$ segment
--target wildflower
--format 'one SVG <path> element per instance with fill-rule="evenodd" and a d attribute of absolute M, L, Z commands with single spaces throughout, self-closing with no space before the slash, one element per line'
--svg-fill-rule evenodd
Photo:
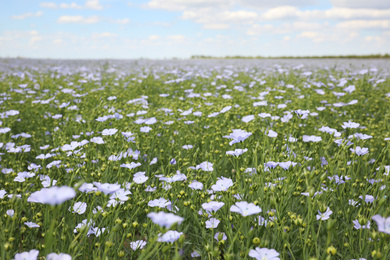
<path fill-rule="evenodd" d="M 378 231 L 381 232 L 388 234 L 390 234 L 390 217 L 385 218 L 380 215 L 376 214 L 378 215 L 374 215 L 372 218 L 376 223 L 378 227 Z"/>
<path fill-rule="evenodd" d="M 244 148 L 246 149 L 236 149 L 233 151 L 227 151 L 226 154 L 228 155 L 232 155 L 237 157 L 242 154 L 246 152 L 247 152 L 248 149 Z"/>
<path fill-rule="evenodd" d="M 113 135 L 119 130 L 115 129 L 105 129 L 102 131 L 102 135 L 104 136 L 108 135 L 109 136 Z"/>
<path fill-rule="evenodd" d="M 157 121 L 155 117 L 151 117 L 153 118 L 149 118 L 145 120 L 144 124 L 151 125 L 156 123 Z"/>
<path fill-rule="evenodd" d="M 178 216 L 173 214 L 174 213 L 166 213 L 162 211 L 157 213 L 156 212 L 152 212 L 147 215 L 152 221 L 154 223 L 162 227 L 170 228 L 173 224 L 178 223 L 180 224 L 184 219 L 184 218 Z"/>
<path fill-rule="evenodd" d="M 203 184 L 201 182 L 194 180 L 196 181 L 194 181 L 190 184 L 187 186 L 194 190 L 202 190 L 203 188 Z"/>
<path fill-rule="evenodd" d="M 153 129 L 151 127 L 147 126 L 143 127 L 141 127 L 140 130 L 142 132 L 147 133 L 151 131 Z"/>
<path fill-rule="evenodd" d="M 103 213 L 104 212 L 101 206 L 98 206 L 92 210 L 93 214 L 97 214 L 98 212 Z"/>
<path fill-rule="evenodd" d="M 63 253 L 58 254 L 54 253 L 51 253 L 47 255 L 46 260 L 72 260 L 72 257 L 70 255 Z"/>
<path fill-rule="evenodd" d="M 217 218 L 212 218 L 210 219 L 205 222 L 206 226 L 206 228 L 217 228 L 219 223 L 220 223 L 220 220 L 216 219 Z"/>
<path fill-rule="evenodd" d="M 269 113 L 259 113 L 258 116 L 262 118 L 272 117 L 271 116 L 271 114 Z"/>
<path fill-rule="evenodd" d="M 256 168 L 245 168 L 247 169 L 243 172 L 248 173 L 251 175 L 254 174 L 258 173 L 257 172 Z"/>
<path fill-rule="evenodd" d="M 245 130 L 237 129 L 233 129 L 233 133 L 227 136 L 223 136 L 224 138 L 228 138 L 233 140 L 229 143 L 230 146 L 234 144 L 245 140 L 250 136 L 252 135 L 252 133 L 244 131 Z"/>
<path fill-rule="evenodd" d="M 306 119 L 310 113 L 310 111 L 308 110 L 303 110 L 299 109 L 294 111 L 301 119 Z"/>
<path fill-rule="evenodd" d="M 369 153 L 368 148 L 357 146 L 355 149 L 351 148 L 350 149 L 351 152 L 355 153 L 359 156 L 365 155 L 365 154 Z"/>
<path fill-rule="evenodd" d="M 254 108 L 255 107 L 260 106 L 267 106 L 267 101 L 261 101 L 253 103 Z"/>
<path fill-rule="evenodd" d="M 52 162 L 47 165 L 46 164 L 46 168 L 50 169 L 51 168 L 54 166 L 57 166 L 58 168 L 58 166 L 61 162 L 61 160 L 56 160 Z"/>
<path fill-rule="evenodd" d="M 152 192 L 156 191 L 157 188 L 156 187 L 152 188 L 153 187 L 149 186 L 144 190 L 148 192 Z"/>
<path fill-rule="evenodd" d="M 97 188 L 95 187 L 94 186 L 92 183 L 84 183 L 79 187 L 79 191 L 87 193 L 89 192 L 93 192 L 97 191 Z"/>
<path fill-rule="evenodd" d="M 34 249 L 28 252 L 17 253 L 15 256 L 15 260 L 36 260 L 38 258 L 39 252 L 38 250 Z"/>
<path fill-rule="evenodd" d="M 212 114 L 208 115 L 208 118 L 215 117 L 219 115 L 221 113 L 219 112 L 213 112 Z"/>
<path fill-rule="evenodd" d="M 326 220 L 330 218 L 330 216 L 333 212 L 328 206 L 326 210 L 324 213 L 320 212 L 320 210 L 318 210 L 318 215 L 316 215 L 317 220 Z"/>
<path fill-rule="evenodd" d="M 235 212 L 240 214 L 245 217 L 250 215 L 257 214 L 262 212 L 262 209 L 258 206 L 254 205 L 256 204 L 245 202 L 247 201 L 242 201 L 240 202 L 236 202 L 234 206 L 233 204 L 230 209 L 231 212 Z"/>
<path fill-rule="evenodd" d="M 93 182 L 93 183 L 97 188 L 97 189 L 105 194 L 110 194 L 114 193 L 120 189 L 120 185 L 118 184 L 103 183 L 103 184 L 99 182 Z"/>
<path fill-rule="evenodd" d="M 269 130 L 267 136 L 272 138 L 276 138 L 278 135 L 275 131 L 271 130 Z"/>
<path fill-rule="evenodd" d="M 205 161 L 206 162 L 203 162 L 195 167 L 196 170 L 201 169 L 204 171 L 213 171 L 213 164 L 209 162 Z"/>
<path fill-rule="evenodd" d="M 330 180 L 334 180 L 336 183 L 337 184 L 339 185 L 345 183 L 345 181 L 350 180 L 351 178 L 347 176 L 341 175 L 342 176 L 335 175 L 331 177 L 329 175 L 328 178 Z"/>
<path fill-rule="evenodd" d="M 268 223 L 268 219 L 267 221 L 264 217 L 260 216 L 258 218 L 258 222 L 259 226 L 265 226 L 266 227 Z"/>
<path fill-rule="evenodd" d="M 250 250 L 249 255 L 250 257 L 255 258 L 259 260 L 280 260 L 279 255 L 279 253 L 274 249 L 262 248 L 256 247 L 255 251 L 254 249 Z"/>
<path fill-rule="evenodd" d="M 7 210 L 6 213 L 8 216 L 13 217 L 15 212 L 13 209 L 9 209 L 11 210 Z"/>
<path fill-rule="evenodd" d="M 139 172 L 135 173 L 133 177 L 133 181 L 138 184 L 141 184 L 147 181 L 149 179 L 147 178 L 149 177 L 145 176 L 145 172 Z"/>
<path fill-rule="evenodd" d="M 0 134 L 3 134 L 8 132 L 11 131 L 11 128 L 7 127 L 3 128 L 0 128 Z"/>
<path fill-rule="evenodd" d="M 247 115 L 249 116 L 244 116 L 242 119 L 243 122 L 247 123 L 253 120 L 254 120 L 255 116 L 254 118 L 254 115 Z"/>
<path fill-rule="evenodd" d="M 231 106 L 227 106 L 223 108 L 220 112 L 221 113 L 225 113 L 231 109 L 233 107 Z"/>
<path fill-rule="evenodd" d="M 86 211 L 87 205 L 87 203 L 83 202 L 76 202 L 73 207 L 73 209 L 72 211 L 70 206 L 69 209 L 69 211 L 73 212 L 71 213 L 76 213 L 81 215 L 82 214 Z"/>
<path fill-rule="evenodd" d="M 44 188 L 31 194 L 27 200 L 29 202 L 40 203 L 44 204 L 55 205 L 60 204 L 66 201 L 75 197 L 76 193 L 73 188 L 65 186 L 60 187 L 54 186 L 49 188 Z"/>
<path fill-rule="evenodd" d="M 202 207 L 207 213 L 216 212 L 224 205 L 226 204 L 222 202 L 213 201 L 211 201 L 207 203 L 203 203 L 202 206 Z"/>
<path fill-rule="evenodd" d="M 318 136 L 310 135 L 312 136 L 304 135 L 303 136 L 303 141 L 306 142 L 318 142 L 322 140 L 322 138 Z"/>
<path fill-rule="evenodd" d="M 211 187 L 213 191 L 227 191 L 229 187 L 233 186 L 233 181 L 231 179 L 227 178 L 226 178 L 222 176 L 221 178 L 218 178 L 218 180 L 215 185 L 211 185 L 213 186 Z"/>
<path fill-rule="evenodd" d="M 105 143 L 102 137 L 93 137 L 90 141 L 97 144 L 104 144 Z"/>
<path fill-rule="evenodd" d="M 156 207 L 163 208 L 167 207 L 172 204 L 170 201 L 163 198 L 159 198 L 159 199 L 152 200 L 148 202 L 148 206 L 151 207 Z"/>
<path fill-rule="evenodd" d="M 115 206 L 119 203 L 120 204 L 122 204 L 130 198 L 126 195 L 133 194 L 128 190 L 126 190 L 121 188 L 121 189 L 118 190 L 111 195 L 110 194 L 110 199 L 108 202 L 108 207 Z"/>
<path fill-rule="evenodd" d="M 372 138 L 372 136 L 370 135 L 360 133 L 356 133 L 352 135 L 350 135 L 349 134 L 348 139 L 357 138 L 355 139 L 362 140 L 367 140 Z"/>
<path fill-rule="evenodd" d="M 148 164 L 151 165 L 156 164 L 158 159 L 156 156 L 155 158 L 153 158 L 151 162 Z"/>
<path fill-rule="evenodd" d="M 334 135 L 335 137 L 339 137 L 341 136 L 341 132 L 340 134 L 336 129 L 331 128 L 327 126 L 322 126 L 319 130 L 319 131 L 328 133 Z"/>
<path fill-rule="evenodd" d="M 371 195 L 365 195 L 364 199 L 366 203 L 374 203 L 372 202 L 376 199 Z M 360 199 L 363 199 L 363 196 L 359 196 Z"/>
<path fill-rule="evenodd" d="M 163 242 L 168 242 L 172 243 L 179 239 L 182 234 L 184 233 L 170 230 L 165 233 L 166 234 L 161 234 L 161 232 L 158 236 L 158 240 L 156 241 Z"/>
<path fill-rule="evenodd" d="M 74 233 L 78 233 L 80 229 L 84 228 L 82 227 L 87 227 L 89 230 L 87 235 L 88 235 L 92 232 L 94 232 L 90 229 L 94 224 L 95 223 L 91 220 L 84 219 L 84 220 L 75 227 L 73 231 Z"/>
<path fill-rule="evenodd" d="M 361 125 L 358 123 L 356 123 L 349 120 L 348 122 L 344 122 L 342 126 L 343 129 L 349 129 L 347 128 L 352 129 L 357 128 Z"/>
<path fill-rule="evenodd" d="M 291 167 L 295 167 L 293 166 L 297 165 L 297 163 L 289 161 L 285 161 L 287 162 L 279 162 L 278 165 L 285 170 L 287 170 Z"/>
<path fill-rule="evenodd" d="M 168 183 L 171 183 L 179 181 L 183 181 L 187 179 L 186 175 L 185 175 L 181 173 L 179 172 L 181 171 L 177 171 L 177 172 L 174 176 L 170 177 L 160 176 L 159 179 L 160 181 L 164 181 Z"/>
<path fill-rule="evenodd" d="M 349 205 L 356 206 L 356 207 L 360 205 L 361 204 L 356 201 L 352 199 L 349 199 Z"/>
<path fill-rule="evenodd" d="M 357 229 L 370 229 L 370 221 L 368 221 L 366 225 L 362 225 L 358 222 L 360 221 L 356 219 L 357 220 L 354 220 L 352 221 L 354 225 L 354 228 Z"/>
<path fill-rule="evenodd" d="M 194 250 L 191 254 L 192 259 L 193 258 L 200 257 L 201 255 L 195 251 Z"/>
<path fill-rule="evenodd" d="M 43 145 L 45 146 L 40 146 L 40 148 L 41 150 L 45 150 L 49 148 L 51 146 L 49 145 Z"/>
<path fill-rule="evenodd" d="M 135 168 L 141 166 L 141 163 L 136 163 L 132 162 L 129 164 L 130 163 L 122 164 L 119 166 L 122 167 L 130 169 L 130 170 Z"/>
<path fill-rule="evenodd" d="M 225 233 L 223 232 L 217 232 L 214 236 L 215 239 L 219 242 L 223 240 L 225 240 L 226 242 L 227 238 L 227 237 Z"/>
<path fill-rule="evenodd" d="M 31 228 L 38 228 L 41 226 L 33 222 L 24 222 L 24 224 Z"/>
<path fill-rule="evenodd" d="M 7 192 L 4 190 L 0 190 L 0 199 L 3 199 L 5 195 Z"/>
<path fill-rule="evenodd" d="M 142 240 L 138 240 L 136 241 L 130 242 L 130 247 L 134 250 L 132 251 L 136 251 L 138 249 L 142 249 L 147 243 L 146 241 Z"/>

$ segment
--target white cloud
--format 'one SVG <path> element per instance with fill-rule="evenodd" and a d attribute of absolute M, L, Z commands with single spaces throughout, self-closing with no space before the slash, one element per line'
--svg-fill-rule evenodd
<path fill-rule="evenodd" d="M 324 13 L 326 18 L 341 19 L 349 19 L 366 18 L 373 19 L 390 18 L 390 9 L 379 10 L 375 9 L 361 9 L 341 8 L 331 8 L 333 9 L 326 10 Z"/>
<path fill-rule="evenodd" d="M 85 17 L 81 15 L 70 16 L 68 15 L 63 15 L 65 16 L 61 16 L 57 19 L 57 23 L 68 23 L 87 24 L 92 24 L 104 21 L 111 23 L 116 24 L 124 25 L 130 23 L 130 19 L 126 18 L 122 19 L 114 19 L 105 17 L 97 16 L 93 16 Z"/>
<path fill-rule="evenodd" d="M 11 19 L 20 19 L 18 20 L 25 19 L 31 17 L 38 17 L 42 16 L 43 13 L 40 11 L 39 11 L 35 13 L 23 13 L 25 14 L 11 16 Z"/>
<path fill-rule="evenodd" d="M 103 6 L 99 3 L 99 0 L 87 0 L 84 6 L 78 4 L 74 2 L 68 3 L 63 3 L 57 4 L 53 2 L 44 2 L 40 4 L 41 7 L 53 9 L 61 8 L 64 9 L 88 9 L 99 10 L 103 10 Z"/>
<path fill-rule="evenodd" d="M 85 8 L 87 9 L 102 10 L 103 8 L 103 7 L 99 2 L 99 0 L 88 0 L 85 4 Z"/>
<path fill-rule="evenodd" d="M 80 15 L 76 16 L 68 16 L 64 15 L 66 16 L 60 16 L 57 21 L 57 23 L 72 23 L 87 24 L 91 24 L 99 22 L 101 19 L 97 16 L 84 17 Z"/>
<path fill-rule="evenodd" d="M 350 20 L 352 21 L 348 21 L 342 22 L 336 25 L 337 28 L 349 30 L 353 30 L 370 29 L 390 29 L 390 20 Z"/>
<path fill-rule="evenodd" d="M 61 39 L 54 39 L 53 42 L 55 44 L 62 44 L 63 42 L 63 40 Z"/>
<path fill-rule="evenodd" d="M 93 37 L 100 38 L 106 38 L 117 37 L 117 34 L 112 33 L 108 32 L 102 32 L 104 33 L 94 34 Z"/>
<path fill-rule="evenodd" d="M 390 9 L 381 10 L 373 9 L 362 9 L 340 8 L 333 8 L 326 10 L 310 10 L 300 11 L 297 7 L 291 6 L 281 6 L 274 8 L 270 9 L 263 13 L 262 12 L 261 18 L 265 20 L 292 19 L 316 20 L 325 19 L 357 19 L 362 18 L 369 19 L 373 19 L 390 18 Z"/>
<path fill-rule="evenodd" d="M 262 18 L 265 19 L 269 20 L 274 19 L 280 19 L 291 18 L 296 17 L 302 15 L 302 13 L 297 7 L 291 6 L 278 6 L 280 7 L 272 8 L 268 10 L 262 14 Z"/>
<path fill-rule="evenodd" d="M 365 42 L 366 41 L 370 43 L 373 42 L 382 42 L 384 41 L 383 37 L 379 36 L 366 36 L 365 38 Z"/>
<path fill-rule="evenodd" d="M 148 8 L 157 9 L 161 9 L 171 11 L 182 11 L 192 9 L 200 9 L 198 8 L 206 9 L 222 7 L 225 7 L 229 5 L 232 5 L 233 1 L 231 0 L 153 0 L 144 5 L 144 6 Z"/>
<path fill-rule="evenodd" d="M 128 24 L 130 21 L 130 19 L 126 18 L 122 19 L 117 19 L 113 22 L 115 23 L 120 24 Z"/>
<path fill-rule="evenodd" d="M 29 41 L 29 45 L 33 45 L 37 42 L 42 40 L 42 37 L 38 35 L 34 36 L 32 36 Z"/>
<path fill-rule="evenodd" d="M 216 9 L 221 8 L 226 9 L 226 7 L 242 6 L 251 8 L 264 9 L 287 5 L 293 5 L 298 7 L 307 6 L 312 6 L 318 3 L 318 0 L 294 0 L 293 2 L 290 0 L 275 0 L 271 1 L 251 0 L 151 0 L 144 6 L 148 8 L 168 10 L 169 11 L 181 11 L 195 9 Z"/>
<path fill-rule="evenodd" d="M 322 30 L 328 27 L 328 23 L 327 22 L 323 23 L 303 22 L 294 22 L 292 23 L 284 23 L 279 25 L 265 24 L 257 24 L 250 26 L 252 27 L 247 30 L 247 35 L 260 35 L 265 33 L 280 34 L 284 34 L 295 33 L 307 30 L 317 31 L 318 30 Z"/>
<path fill-rule="evenodd" d="M 275 26 L 270 24 L 254 24 L 256 25 L 252 25 L 251 28 L 248 29 L 246 33 L 248 34 L 246 35 L 250 35 L 252 36 L 256 35 L 260 35 L 266 32 L 269 32 L 275 29 Z"/>
<path fill-rule="evenodd" d="M 170 35 L 166 37 L 167 39 L 175 41 L 183 41 L 187 38 L 183 35 Z"/>
<path fill-rule="evenodd" d="M 283 6 L 292 5 L 297 7 L 310 6 L 315 6 L 320 1 L 316 0 L 293 0 L 295 1 L 287 0 L 274 0 L 270 1 L 258 0 L 236 0 L 235 2 L 238 4 L 252 8 L 264 9 L 277 7 L 279 6 Z"/>
<path fill-rule="evenodd" d="M 215 12 L 213 11 L 207 12 L 199 10 L 195 10 L 193 11 L 184 11 L 181 18 L 185 20 L 192 20 L 197 23 L 203 24 L 204 28 L 211 29 L 225 29 L 230 27 L 229 23 L 230 24 L 251 24 L 258 20 L 259 16 L 256 12 L 247 11 L 243 10 L 233 11 L 227 11 Z"/>
<path fill-rule="evenodd" d="M 58 6 L 61 8 L 66 9 L 82 9 L 83 7 L 73 2 L 69 4 L 67 3 L 62 3 Z"/>
<path fill-rule="evenodd" d="M 41 4 L 40 2 L 40 7 L 46 8 L 50 8 L 53 9 L 57 8 L 57 4 L 56 4 L 52 2 L 42 2 Z"/>
<path fill-rule="evenodd" d="M 219 23 L 220 24 L 216 23 L 211 23 L 207 24 L 203 24 L 205 25 L 203 27 L 207 29 L 214 29 L 216 30 L 227 29 L 231 27 L 227 24 Z"/>
<path fill-rule="evenodd" d="M 353 41 L 357 41 L 356 40 L 359 35 L 358 33 L 354 32 L 347 32 L 342 30 L 338 30 L 334 28 L 333 28 L 329 30 L 317 31 L 304 31 L 299 34 L 296 38 L 297 40 L 306 39 L 304 38 L 309 39 L 313 42 L 318 43 L 323 42 L 341 44 L 349 44 Z"/>
<path fill-rule="evenodd" d="M 334 6 L 340 7 L 355 8 L 360 8 L 379 9 L 390 9 L 390 1 L 386 0 L 337 0 L 331 0 L 331 4 Z"/>
<path fill-rule="evenodd" d="M 150 40 L 154 41 L 155 40 L 159 40 L 160 38 L 160 36 L 156 35 L 151 35 L 147 38 Z"/>

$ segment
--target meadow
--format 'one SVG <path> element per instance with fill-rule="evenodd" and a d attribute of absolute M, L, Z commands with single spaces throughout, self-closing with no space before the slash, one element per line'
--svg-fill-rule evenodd
<path fill-rule="evenodd" d="M 374 67 L 375 60 L 349 61 L 343 64 L 320 60 L 283 62 L 279 61 L 162 61 L 158 62 L 136 61 L 71 61 L 2 59 L 0 63 L 0 233 L 0 259 L 288 259 L 390 259 L 390 97 L 389 60 L 382 60 Z"/>

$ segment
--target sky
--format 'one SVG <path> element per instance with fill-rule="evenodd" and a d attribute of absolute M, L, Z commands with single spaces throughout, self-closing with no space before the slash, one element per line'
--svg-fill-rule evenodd
<path fill-rule="evenodd" d="M 286 56 L 372 54 L 381 54 L 390 53 L 390 0 L 212 0 L 87 0 L 75 1 L 5 0 L 0 2 L 0 57 L 50 58 L 55 59 L 134 59 L 142 58 L 153 59 L 189 58 L 193 55 L 228 56 Z"/>

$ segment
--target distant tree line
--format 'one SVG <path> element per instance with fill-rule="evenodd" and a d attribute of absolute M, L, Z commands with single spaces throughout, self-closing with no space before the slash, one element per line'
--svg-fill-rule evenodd
<path fill-rule="evenodd" d="M 193 55 L 192 54 L 191 59 L 366 59 L 381 58 L 385 59 L 390 58 L 390 54 L 372 54 L 368 55 L 334 55 L 312 56 L 267 56 L 269 57 L 263 56 L 242 56 L 238 55 L 232 56 L 228 56 L 220 57 L 216 56 L 198 55 Z"/>

